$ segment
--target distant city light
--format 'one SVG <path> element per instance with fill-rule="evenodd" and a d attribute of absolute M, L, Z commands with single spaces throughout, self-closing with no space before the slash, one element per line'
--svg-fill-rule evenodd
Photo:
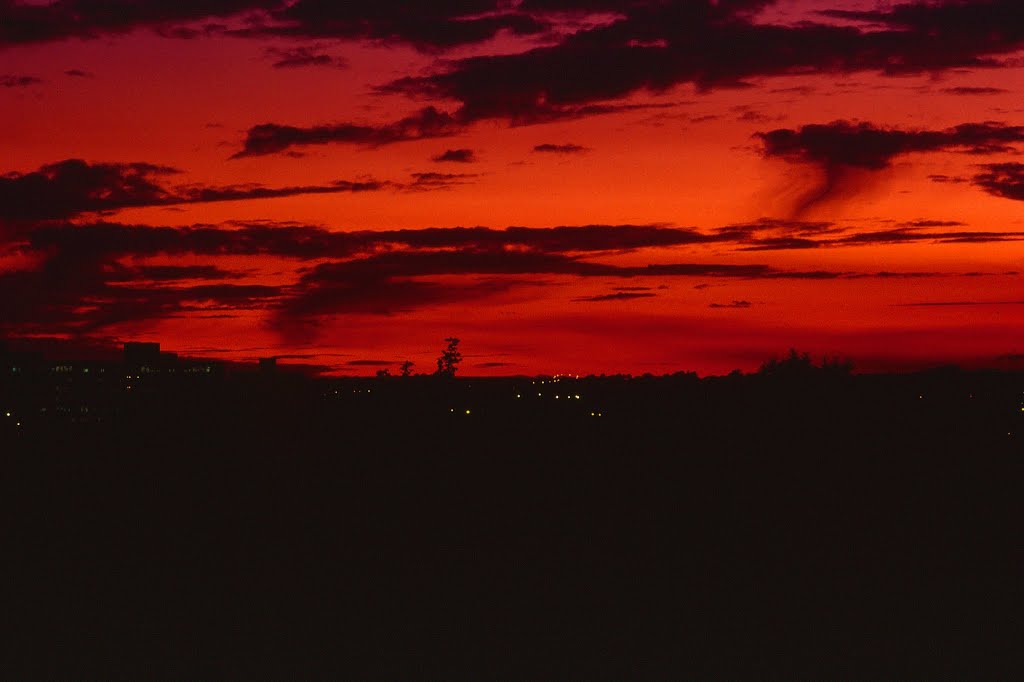
<path fill-rule="evenodd" d="M 472 414 L 471 413 L 471 410 L 468 409 L 464 412 L 468 415 Z"/>

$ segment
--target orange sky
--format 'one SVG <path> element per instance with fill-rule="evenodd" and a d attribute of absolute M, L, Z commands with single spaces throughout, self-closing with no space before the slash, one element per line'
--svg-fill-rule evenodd
<path fill-rule="evenodd" d="M 4 297 L 39 288 L 5 323 L 7 336 L 115 341 L 160 340 L 167 349 L 238 360 L 275 355 L 340 373 L 365 374 L 409 358 L 429 372 L 446 335 L 463 339 L 466 374 L 646 372 L 749 370 L 790 347 L 851 358 L 859 370 L 908 368 L 952 362 L 1003 366 L 1024 351 L 1023 214 L 1011 178 L 987 183 L 979 178 L 996 164 L 1016 164 L 1024 77 L 1019 48 L 999 46 L 1000 65 L 924 67 L 899 75 L 823 61 L 821 68 L 755 69 L 736 84 L 697 85 L 684 74 L 658 93 L 639 85 L 623 95 L 579 101 L 616 107 L 614 112 L 584 112 L 547 122 L 500 116 L 462 117 L 449 135 L 375 143 L 296 144 L 282 151 L 233 159 L 253 126 L 269 123 L 300 128 L 349 122 L 378 129 L 429 106 L 456 113 L 467 99 L 376 90 L 399 79 L 450 72 L 468 55 L 521 54 L 540 45 L 559 47 L 576 26 L 558 14 L 559 34 L 499 38 L 448 49 L 418 49 L 401 38 L 239 36 L 216 30 L 190 39 L 167 37 L 169 27 L 201 25 L 195 21 L 151 22 L 93 36 L 4 43 L 0 78 L 34 78 L 0 87 L 5 172 L 17 203 L 22 180 L 47 165 L 78 158 L 91 165 L 141 162 L 180 170 L 146 177 L 167 192 L 253 184 L 268 188 L 325 187 L 338 180 L 379 184 L 373 191 L 312 193 L 219 202 L 129 199 L 102 212 L 77 209 L 28 218 L 12 209 L 2 216 Z M 477 244 L 428 249 L 442 263 L 424 271 L 342 267 L 327 286 L 311 269 L 389 253 L 422 254 L 421 247 L 384 240 L 354 254 L 317 254 L 121 251 L 96 258 L 105 279 L 49 298 L 44 263 L 78 272 L 31 240 L 44 227 L 118 223 L 138 229 L 208 225 L 228 231 L 255 220 L 276 230 L 300 224 L 332 232 L 412 230 L 466 226 L 543 228 L 592 225 L 690 228 L 707 237 L 724 227 L 762 223 L 761 239 L 799 236 L 816 241 L 816 248 L 780 249 L 747 237 L 662 246 L 655 243 L 603 249 L 562 246 L 551 256 L 619 268 L 605 275 L 569 269 L 465 268 L 458 259 Z M 883 153 L 872 166 L 849 162 L 856 148 L 815 147 L 809 135 L 788 151 L 773 154 L 759 133 L 838 121 L 878 130 L 941 133 Z M 879 17 L 844 20 L 815 10 L 871 11 L 875 2 L 783 2 L 723 20 L 729 26 L 794 26 L 797 19 L 880 32 Z M 168 303 L 79 326 L 73 317 L 114 301 L 126 287 L 139 287 L 138 299 L 168 295 Z M 756 275 L 638 273 L 648 265 L 682 264 L 764 265 Z M 222 276 L 146 279 L 145 266 L 218 266 Z M 1001 138 L 982 149 L 956 125 L 998 123 Z M 280 69 L 274 60 L 301 47 L 335 61 Z M 187 298 L 182 288 L 226 284 L 236 288 L 223 298 Z M 829 172 L 839 179 L 831 194 L 800 208 Z M 445 150 L 472 150 L 472 162 L 434 162 Z M 886 241 L 862 236 L 889 230 L 922 237 Z M 620 17 L 601 18 L 586 2 L 593 23 L 631 21 L 627 2 Z M 234 294 L 249 284 L 267 288 L 243 305 Z M 537 249 L 530 237 L 524 244 L 503 244 L 499 252 Z M 247 26 L 241 16 L 227 16 L 229 28 Z M 737 41 L 727 53 L 742 54 L 747 45 Z M 113 201 L 93 188 L 90 201 Z M 852 135 L 842 145 L 872 144 Z M 992 2 L 993 22 L 1005 3 Z M 576 147 L 537 152 L 540 145 Z M 133 274 L 110 278 L 121 267 Z"/>

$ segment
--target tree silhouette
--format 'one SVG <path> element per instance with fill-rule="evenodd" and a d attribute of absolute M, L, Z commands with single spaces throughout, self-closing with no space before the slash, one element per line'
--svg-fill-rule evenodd
<path fill-rule="evenodd" d="M 845 376 L 851 374 L 853 366 L 851 361 L 834 357 L 824 357 L 820 367 L 815 365 L 807 352 L 801 353 L 794 349 L 790 349 L 788 356 L 782 359 L 773 358 L 762 364 L 758 371 L 759 374 L 791 378 L 821 374 L 839 376 Z"/>
<path fill-rule="evenodd" d="M 407 377 L 411 375 L 411 370 L 415 363 L 411 361 L 407 360 L 400 364 L 400 376 Z"/>
<path fill-rule="evenodd" d="M 783 359 L 772 358 L 761 365 L 758 372 L 763 375 L 775 375 L 787 377 L 806 375 L 812 372 L 815 368 L 808 352 L 800 353 L 795 349 L 791 348 L 787 357 Z"/>
<path fill-rule="evenodd" d="M 436 376 L 454 377 L 456 373 L 458 364 L 462 361 L 462 356 L 457 347 L 461 339 L 453 337 L 449 337 L 445 339 L 448 345 L 437 360 L 437 367 Z"/>

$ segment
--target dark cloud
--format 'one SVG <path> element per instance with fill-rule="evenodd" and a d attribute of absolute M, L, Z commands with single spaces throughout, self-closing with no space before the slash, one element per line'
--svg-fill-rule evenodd
<path fill-rule="evenodd" d="M 990 67 L 998 64 L 995 58 L 1019 50 L 1024 39 L 1024 6 L 1015 0 L 938 0 L 901 3 L 869 11 L 826 10 L 821 15 L 842 19 L 869 22 L 884 29 L 872 28 L 871 32 L 883 38 L 892 34 L 907 36 L 907 42 L 902 51 L 902 61 L 891 63 L 890 70 L 898 72 L 909 72 L 964 67 Z"/>
<path fill-rule="evenodd" d="M 0 177 L 0 220 L 31 220 L 65 218 L 82 213 L 134 206 L 151 205 L 165 203 L 173 196 L 161 183 L 163 178 L 180 172 L 173 168 L 146 163 L 90 163 L 77 159 L 68 160 L 46 165 L 31 173 L 10 173 Z"/>
<path fill-rule="evenodd" d="M 1016 52 L 1024 43 L 1020 5 L 1014 0 L 972 3 L 951 13 L 951 3 L 917 2 L 889 12 L 835 14 L 844 19 L 869 19 L 883 26 L 866 27 L 805 22 L 794 25 L 761 24 L 751 11 L 774 3 L 734 3 L 694 0 L 688 2 L 554 3 L 523 4 L 540 9 L 612 10 L 617 19 L 570 35 L 556 45 L 539 47 L 520 53 L 466 58 L 447 64 L 434 74 L 395 81 L 390 90 L 459 101 L 459 118 L 470 121 L 499 117 L 517 123 L 545 120 L 564 108 L 617 100 L 639 91 L 664 92 L 685 82 L 702 89 L 740 85 L 748 78 L 796 73 L 877 71 L 889 74 L 935 72 L 958 67 L 996 66 L 995 57 Z"/>
<path fill-rule="evenodd" d="M 1024 240 L 1024 232 L 1011 232 L 956 230 L 947 229 L 953 227 L 965 227 L 964 222 L 948 220 L 920 220 L 903 223 L 898 227 L 880 230 L 876 229 L 859 230 L 826 222 L 784 221 L 769 219 L 764 219 L 752 223 L 726 226 L 714 231 L 718 236 L 735 244 L 737 249 L 748 251 L 766 251 L 800 249 L 848 247 L 879 244 L 928 243 L 974 243 L 1020 241 Z"/>
<path fill-rule="evenodd" d="M 0 87 L 9 88 L 13 88 L 26 87 L 40 84 L 44 81 L 38 77 L 27 75 L 0 75 Z"/>
<path fill-rule="evenodd" d="M 930 272 L 902 272 L 880 271 L 872 273 L 852 273 L 847 277 L 850 279 L 868 279 L 866 278 L 885 279 L 922 279 L 952 276 L 948 273 Z"/>
<path fill-rule="evenodd" d="M 61 251 L 123 257 L 194 254 L 203 256 L 240 255 L 272 256 L 302 260 L 351 258 L 394 249 L 449 253 L 452 249 L 470 253 L 511 252 L 565 256 L 593 253 L 625 253 L 647 248 L 710 244 L 731 245 L 738 249 L 761 250 L 795 248 L 781 239 L 800 239 L 802 248 L 926 242 L 935 243 L 1024 241 L 1024 233 L 935 229 L 908 226 L 884 230 L 853 231 L 832 227 L 830 223 L 789 223 L 767 220 L 756 223 L 730 226 L 706 233 L 695 229 L 637 225 L 598 225 L 495 229 L 483 227 L 428 228 L 411 230 L 333 231 L 322 227 L 285 223 L 248 223 L 217 226 L 160 227 L 109 223 L 38 225 L 26 235 L 25 249 L 34 254 Z M 794 231 L 807 233 L 816 230 L 818 235 L 790 237 L 778 235 Z"/>
<path fill-rule="evenodd" d="M 572 302 L 602 302 L 632 300 L 655 297 L 657 294 L 649 293 L 645 293 L 623 292 L 619 291 L 614 293 L 585 297 L 573 298 Z"/>
<path fill-rule="evenodd" d="M 64 72 L 67 76 L 71 77 L 82 78 L 95 78 L 95 75 L 92 73 L 84 70 L 78 69 L 69 69 Z"/>
<path fill-rule="evenodd" d="M 319 320 L 325 316 L 344 314 L 390 315 L 455 302 L 467 302 L 489 297 L 537 282 L 529 276 L 544 275 L 568 275 L 584 277 L 691 276 L 714 276 L 744 278 L 823 277 L 824 273 L 794 273 L 778 271 L 763 265 L 680 264 L 623 267 L 585 261 L 567 255 L 503 250 L 487 251 L 396 252 L 374 255 L 342 262 L 319 264 L 305 274 L 277 310 L 273 325 L 286 335 L 309 336 L 315 334 Z M 618 292 L 603 300 L 619 300 L 650 297 L 654 295 Z"/>
<path fill-rule="evenodd" d="M 428 3 L 415 3 L 404 0 L 334 3 L 316 0 L 214 0 L 210 2 L 155 0 L 112 0 L 101 4 L 80 2 L 76 0 L 55 0 L 46 4 L 1 0 L 0 5 L 0 44 L 21 44 L 75 38 L 91 38 L 124 33 L 137 28 L 152 28 L 162 36 L 187 39 L 215 33 L 255 37 L 280 36 L 299 39 L 312 38 L 366 40 L 385 44 L 405 43 L 430 52 L 489 40 L 502 32 L 524 35 L 534 35 L 550 29 L 550 23 L 540 16 L 543 12 L 526 13 L 517 11 L 501 0 L 439 0 Z M 243 17 L 245 28 L 229 27 L 218 20 Z"/>
<path fill-rule="evenodd" d="M 946 227 L 962 227 L 966 225 L 962 221 L 940 220 L 916 220 L 903 223 L 900 225 L 907 227 L 927 228 Z"/>
<path fill-rule="evenodd" d="M 27 249 L 34 252 L 68 251 L 118 257 L 143 257 L 190 254 L 219 256 L 236 255 L 278 256 L 305 260 L 323 257 L 344 257 L 352 254 L 358 246 L 346 233 L 333 233 L 323 228 L 304 226 L 251 224 L 227 228 L 211 226 L 163 227 L 106 223 L 94 223 L 83 225 L 56 224 L 39 226 L 27 235 Z"/>
<path fill-rule="evenodd" d="M 563 253 L 606 251 L 628 251 L 647 247 L 670 246 L 721 241 L 718 237 L 704 234 L 692 228 L 628 225 L 603 225 L 561 226 L 542 228 L 511 227 L 501 230 L 479 227 L 431 228 L 419 230 L 402 230 L 371 234 L 385 240 L 391 240 L 419 248 L 470 248 L 484 250 L 507 248 Z"/>
<path fill-rule="evenodd" d="M 830 222 L 814 222 L 794 220 L 780 220 L 763 218 L 751 223 L 729 225 L 715 230 L 716 234 L 724 240 L 733 241 L 743 250 L 787 250 L 816 248 L 823 245 L 825 236 L 845 231 Z"/>
<path fill-rule="evenodd" d="M 279 0 L 140 0 L 107 0 L 103 2 L 83 2 L 79 0 L 56 0 L 46 3 L 29 3 L 18 0 L 0 0 L 0 45 L 25 44 L 73 38 L 96 38 L 104 35 L 121 34 L 142 27 L 163 28 L 163 34 L 190 37 L 198 31 L 172 31 L 174 27 L 185 22 L 194 22 L 235 15 L 243 12 L 268 8 L 279 4 Z"/>
<path fill-rule="evenodd" d="M 426 107 L 411 115 L 392 123 L 379 126 L 349 123 L 340 123 L 308 127 L 286 126 L 270 123 L 255 126 L 248 131 L 242 150 L 230 157 L 237 158 L 283 152 L 295 146 L 341 143 L 371 146 L 378 146 L 404 141 L 451 136 L 461 131 L 465 127 L 452 116 L 431 106 Z"/>
<path fill-rule="evenodd" d="M 393 315 L 456 302 L 464 303 L 490 297 L 514 287 L 515 282 L 495 280 L 447 282 L 377 277 L 364 272 L 359 273 L 321 272 L 302 278 L 294 294 L 277 307 L 271 325 L 287 335 L 310 336 L 314 334 L 320 319 L 326 316 L 355 314 L 374 315 Z"/>
<path fill-rule="evenodd" d="M 396 364 L 394 361 L 361 359 L 359 360 L 352 360 L 345 363 L 346 365 L 358 367 L 362 366 L 371 367 L 387 367 Z"/>
<path fill-rule="evenodd" d="M 943 88 L 942 93 L 961 96 L 986 96 L 1009 93 L 1007 89 L 992 87 L 979 87 L 962 86 L 958 87 Z"/>
<path fill-rule="evenodd" d="M 587 225 L 583 226 L 562 226 L 546 228 L 509 227 L 503 232 L 510 244 L 541 248 L 547 251 L 567 252 L 606 251 L 626 251 L 650 247 L 667 247 L 723 241 L 721 236 L 704 233 L 694 228 L 679 228 L 650 225 Z"/>
<path fill-rule="evenodd" d="M 1024 126 L 1011 126 L 996 122 L 968 123 L 944 130 L 906 130 L 894 128 L 881 128 L 869 123 L 855 123 L 841 120 L 826 124 L 810 124 L 797 129 L 779 129 L 754 135 L 762 141 L 764 156 L 813 163 L 827 169 L 836 166 L 844 166 L 878 170 L 888 167 L 895 157 L 916 152 L 955 151 L 980 154 L 1012 151 L 1013 145 L 1024 142 Z"/>
<path fill-rule="evenodd" d="M 535 35 L 548 29 L 549 24 L 539 17 L 512 9 L 511 3 L 494 0 L 434 0 L 430 2 L 410 2 L 406 0 L 375 0 L 371 2 L 326 2 L 322 0 L 297 0 L 272 13 L 272 21 L 261 27 L 250 30 L 250 34 L 268 34 L 308 38 L 334 38 L 368 40 L 383 43 L 405 43 L 427 52 L 487 41 L 503 31 L 521 35 Z"/>
<path fill-rule="evenodd" d="M 402 43 L 430 52 L 487 41 L 503 33 L 522 36 L 554 36 L 559 18 L 566 14 L 586 15 L 612 12 L 659 3 L 644 0 L 572 2 L 509 2 L 505 0 L 437 0 L 427 3 L 392 0 L 338 3 L 321 0 L 213 0 L 209 2 L 156 0 L 113 0 L 99 4 L 68 0 L 53 0 L 47 4 L 12 0 L 0 0 L 0 44 L 34 43 L 75 37 L 88 39 L 148 27 L 167 37 L 190 38 L 215 33 L 255 37 L 280 36 L 301 39 L 336 39 L 361 40 L 384 44 Z M 716 14 L 741 13 L 769 2 L 714 2 L 722 9 Z M 231 28 L 219 21 L 228 18 L 245 19 Z M 709 5 L 709 0 L 688 0 L 682 4 Z"/>
<path fill-rule="evenodd" d="M 639 278 L 712 277 L 744 280 L 775 279 L 826 280 L 875 275 L 824 271 L 788 271 L 761 264 L 671 263 L 622 266 L 590 261 L 565 254 L 500 249 L 496 250 L 470 250 L 398 251 L 379 253 L 337 262 L 321 263 L 306 271 L 276 310 L 272 325 L 286 335 L 308 338 L 316 334 L 320 322 L 326 316 L 349 314 L 390 315 L 456 302 L 463 303 L 491 297 L 514 289 L 537 284 L 539 275 L 593 278 Z M 655 297 L 647 291 L 616 291 L 609 294 L 573 299 L 577 302 L 619 301 Z"/>
<path fill-rule="evenodd" d="M 93 254 L 59 252 L 48 255 L 36 268 L 0 273 L 0 332 L 90 334 L 114 325 L 159 319 L 188 312 L 234 311 L 267 307 L 281 295 L 280 288 L 253 284 L 215 284 L 169 285 L 171 281 L 192 279 L 184 270 L 174 271 L 152 266 L 135 270 L 123 267 L 112 259 L 98 258 Z M 218 273 L 207 270 L 202 276 Z M 193 270 L 190 275 L 201 274 Z"/>
<path fill-rule="evenodd" d="M 950 243 L 992 243 L 1024 240 L 1024 232 L 961 231 L 922 231 L 915 228 L 901 228 L 891 230 L 869 231 L 847 235 L 830 241 L 826 245 L 833 246 L 839 246 L 910 243 L 917 242 Z"/>
<path fill-rule="evenodd" d="M 1024 201 L 1024 164 L 1014 162 L 983 165 L 985 172 L 974 175 L 973 183 L 993 195 L 1013 200 Z"/>
<path fill-rule="evenodd" d="M 768 251 L 791 250 L 812 249 L 817 248 L 823 245 L 819 240 L 794 237 L 766 237 L 760 239 L 752 240 L 749 245 L 741 247 L 743 250 L 756 251 Z"/>
<path fill-rule="evenodd" d="M 300 46 L 289 48 L 268 48 L 266 52 L 267 57 L 272 60 L 272 67 L 280 69 L 310 67 L 322 67 L 347 68 L 347 63 L 344 59 L 330 55 L 315 47 Z"/>
<path fill-rule="evenodd" d="M 210 315 L 252 308 L 268 311 L 273 328 L 296 338 L 313 336 L 324 316 L 354 314 L 389 315 L 451 303 L 477 301 L 542 283 L 551 277 L 590 278 L 625 282 L 607 294 L 579 298 L 579 302 L 622 301 L 654 297 L 654 286 L 672 278 L 751 280 L 815 280 L 938 277 L 940 273 L 896 272 L 865 273 L 819 270 L 783 270 L 764 264 L 678 262 L 618 265 L 592 259 L 597 254 L 727 239 L 738 246 L 763 240 L 764 234 L 781 231 L 814 234 L 827 245 L 974 239 L 1024 239 L 1024 234 L 977 233 L 910 227 L 864 233 L 839 231 L 829 224 L 764 220 L 742 226 L 729 226 L 708 234 L 689 229 L 651 226 L 569 226 L 496 230 L 483 227 L 384 231 L 334 232 L 318 227 L 292 224 L 253 223 L 222 226 L 154 227 L 98 223 L 82 225 L 46 223 L 31 230 L 20 248 L 30 267 L 0 275 L 0 327 L 7 331 L 90 334 L 110 326 L 172 316 Z M 184 255 L 210 260 L 219 256 L 248 255 L 290 258 L 311 262 L 292 282 L 271 286 L 232 282 L 251 276 L 209 264 L 167 265 L 145 261 L 151 257 Z"/>
<path fill-rule="evenodd" d="M 748 301 L 744 300 L 734 300 L 729 303 L 711 303 L 708 308 L 719 309 L 745 309 L 750 308 L 752 304 Z"/>
<path fill-rule="evenodd" d="M 589 105 L 623 97 L 639 90 L 663 91 L 684 82 L 707 88 L 740 85 L 745 79 L 786 73 L 876 71 L 892 74 L 931 72 L 966 67 L 995 67 L 1001 57 L 1017 52 L 1024 41 L 1022 10 L 1017 0 L 953 0 L 908 2 L 872 11 L 820 11 L 823 20 L 842 19 L 843 25 L 808 22 L 791 25 L 762 24 L 759 11 L 775 3 L 771 0 L 523 0 L 467 0 L 340 2 L 321 0 L 111 0 L 101 3 L 61 0 L 46 3 L 0 0 L 0 45 L 121 34 L 140 27 L 156 28 L 161 35 L 185 38 L 225 32 L 238 36 L 363 40 L 387 45 L 404 44 L 429 52 L 485 42 L 503 33 L 542 38 L 546 44 L 521 53 L 474 57 L 440 65 L 440 72 L 406 81 L 401 87 L 411 92 L 429 92 L 460 102 L 460 119 L 469 121 L 495 117 L 521 121 L 540 118 L 565 106 Z M 579 23 L 599 13 L 603 21 Z"/>
<path fill-rule="evenodd" d="M 575 144 L 556 144 L 547 143 L 538 145 L 533 148 L 533 152 L 545 153 L 570 154 L 583 153 L 590 150 L 586 147 Z"/>
<path fill-rule="evenodd" d="M 728 225 L 715 230 L 716 233 L 724 236 L 737 237 L 761 231 L 772 231 L 784 234 L 788 236 L 814 236 L 842 231 L 833 222 L 825 221 L 807 221 L 792 219 L 762 218 L 755 221 Z"/>
<path fill-rule="evenodd" d="M 405 185 L 405 189 L 412 191 L 427 191 L 448 189 L 459 186 L 469 184 L 479 176 L 475 174 L 451 173 L 422 172 L 412 174 L 413 182 Z"/>
<path fill-rule="evenodd" d="M 208 226 L 174 227 L 135 226 L 110 223 L 94 223 L 85 225 L 51 224 L 38 226 L 27 235 L 28 249 L 40 252 L 59 250 L 132 256 L 176 255 L 189 253 L 203 255 L 269 255 L 306 260 L 321 258 L 343 258 L 390 248 L 492 250 L 506 249 L 561 253 L 620 252 L 649 247 L 659 247 L 723 241 L 721 237 L 703 234 L 693 229 L 629 225 L 595 225 L 540 228 L 511 227 L 501 230 L 482 227 L 464 227 L 342 232 L 314 226 L 271 223 L 246 223 L 224 227 Z"/>
<path fill-rule="evenodd" d="M 449 149 L 442 153 L 432 157 L 431 161 L 438 162 L 472 163 L 477 161 L 476 153 L 471 149 L 463 148 L 458 149 Z"/>
<path fill-rule="evenodd" d="M 975 154 L 991 154 L 1011 151 L 1024 140 L 1024 126 L 1012 126 L 997 122 L 967 123 L 943 130 L 909 130 L 894 128 L 882 128 L 866 122 L 857 123 L 839 120 L 831 123 L 805 125 L 798 129 L 779 129 L 754 134 L 762 143 L 764 157 L 779 158 L 792 162 L 809 164 L 820 171 L 820 179 L 801 199 L 795 211 L 796 216 L 826 200 L 841 198 L 853 193 L 864 174 L 888 168 L 895 158 L 906 154 L 951 151 Z"/>
<path fill-rule="evenodd" d="M 527 33 L 542 25 L 555 26 L 561 13 L 608 13 L 608 21 L 562 34 L 548 30 L 547 37 L 557 42 L 514 53 L 493 54 L 439 62 L 432 73 L 396 79 L 378 90 L 455 103 L 450 111 L 433 113 L 444 118 L 444 124 L 422 127 L 414 118 L 376 126 L 346 123 L 299 127 L 268 123 L 252 128 L 240 155 L 275 153 L 299 145 L 337 142 L 379 144 L 453 133 L 481 120 L 495 119 L 521 125 L 628 110 L 622 100 L 638 92 L 665 93 L 677 86 L 690 83 L 700 90 L 750 85 L 744 79 L 787 74 L 877 72 L 888 74 L 935 73 L 962 67 L 1000 67 L 999 58 L 1024 49 L 1024 20 L 1016 0 L 967 3 L 913 2 L 885 12 L 824 12 L 820 16 L 844 19 L 844 25 L 807 22 L 791 25 L 761 23 L 755 12 L 774 2 L 739 3 L 710 0 L 522 3 L 515 9 L 494 0 L 472 0 L 402 5 L 402 12 L 393 12 L 390 2 L 377 6 L 351 4 L 329 6 L 321 0 L 302 0 L 278 15 L 285 26 L 291 20 L 293 35 L 367 38 L 441 47 L 460 43 L 444 33 L 446 28 L 488 28 L 483 33 L 463 36 L 466 43 L 493 36 L 492 27 L 514 17 L 528 17 L 535 22 Z M 985 94 L 983 88 L 950 88 L 952 94 Z M 871 26 L 850 25 L 850 19 L 874 22 Z M 408 20 L 413 28 L 396 28 Z"/>
<path fill-rule="evenodd" d="M 202 203 L 211 202 L 275 198 L 306 194 L 324 194 L 369 192 L 380 191 L 394 186 L 394 183 L 373 180 L 359 181 L 337 180 L 324 185 L 309 185 L 272 188 L 254 184 L 215 187 L 198 185 L 176 187 L 177 194 L 164 204 Z"/>
<path fill-rule="evenodd" d="M 930 174 L 927 178 L 935 182 L 953 184 L 960 184 L 970 182 L 967 178 L 956 176 L 952 176 L 941 174 Z"/>
<path fill-rule="evenodd" d="M 228 186 L 187 185 L 168 186 L 165 179 L 181 172 L 176 169 L 147 163 L 91 163 L 78 159 L 70 159 L 50 164 L 28 173 L 10 173 L 0 177 L 0 222 L 63 219 L 86 213 L 136 207 L 283 197 L 301 194 L 377 191 L 389 187 L 388 183 L 370 180 L 361 182 L 337 181 L 325 185 L 270 188 L 255 184 Z"/>
<path fill-rule="evenodd" d="M 410 251 L 382 253 L 340 262 L 321 263 L 304 275 L 303 280 L 307 284 L 325 281 L 343 281 L 367 279 L 402 278 L 449 275 L 503 276 L 508 275 L 572 275 L 586 277 L 717 277 L 751 279 L 825 279 L 841 277 L 843 273 L 820 271 L 785 271 L 759 264 L 679 263 L 622 266 L 595 262 L 564 254 L 510 250 Z"/>
<path fill-rule="evenodd" d="M 193 279 L 212 280 L 237 279 L 244 277 L 242 273 L 228 271 L 213 265 L 146 265 L 131 269 L 126 273 L 130 279 L 134 279 L 157 281 L 176 281 Z"/>
<path fill-rule="evenodd" d="M 243 149 L 230 157 L 234 159 L 278 153 L 286 153 L 294 147 L 327 144 L 350 144 L 374 147 L 401 142 L 425 139 L 449 137 L 463 132 L 475 121 L 466 116 L 464 111 L 447 112 L 428 106 L 411 115 L 390 123 L 375 125 L 348 122 L 305 127 L 288 126 L 271 123 L 261 124 L 250 128 L 243 143 Z M 585 106 L 565 107 L 550 110 L 528 122 L 537 123 L 630 111 L 671 108 L 674 104 L 594 104 Z M 390 92 L 390 88 L 381 88 L 381 92 Z"/>
<path fill-rule="evenodd" d="M 402 121 L 378 126 L 345 123 L 300 128 L 270 123 L 251 129 L 241 155 L 276 153 L 297 145 L 336 142 L 379 144 L 455 132 L 480 120 L 495 119 L 518 125 L 628 110 L 622 99 L 639 92 L 664 93 L 681 84 L 694 84 L 699 90 L 750 85 L 743 79 L 790 74 L 874 71 L 889 74 L 940 72 L 963 67 L 996 67 L 999 57 L 1015 53 L 1024 46 L 1020 6 L 1013 0 L 974 3 L 950 14 L 950 3 L 920 2 L 901 6 L 900 11 L 822 14 L 845 20 L 843 25 L 807 22 L 791 25 L 761 23 L 756 12 L 774 2 L 659 1 L 647 0 L 521 3 L 516 9 L 495 1 L 458 0 L 438 4 L 403 5 L 403 13 L 392 13 L 388 2 L 380 9 L 302 1 L 281 15 L 301 35 L 331 35 L 439 46 L 458 44 L 437 27 L 479 28 L 478 19 L 501 22 L 512 16 L 525 16 L 555 26 L 561 13 L 606 13 L 608 20 L 567 33 L 547 32 L 556 42 L 519 52 L 477 56 L 437 63 L 434 73 L 398 79 L 381 87 L 380 91 L 455 103 L 442 127 L 404 134 Z M 396 29 L 395 22 L 415 22 L 414 30 Z M 873 26 L 850 25 L 850 20 L 872 20 Z M 439 31 L 435 38 L 415 34 Z M 493 35 L 489 27 L 482 35 Z"/>

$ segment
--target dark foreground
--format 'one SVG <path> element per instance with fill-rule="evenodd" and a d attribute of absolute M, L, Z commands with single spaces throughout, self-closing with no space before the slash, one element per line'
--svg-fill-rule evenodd
<path fill-rule="evenodd" d="M 4 532 L 2 619 L 7 622 L 0 665 L 6 678 L 297 678 L 540 679 L 956 677 L 1015 677 L 1022 673 L 1020 648 L 1024 382 L 1020 376 L 946 373 L 904 377 L 745 377 L 697 382 L 690 378 L 540 382 L 394 379 L 326 383 L 262 378 L 149 388 L 127 398 L 97 398 L 87 419 L 73 400 L 61 417 L 35 417 L 2 429 Z M 7 402 L 29 400 L 8 386 Z"/>

